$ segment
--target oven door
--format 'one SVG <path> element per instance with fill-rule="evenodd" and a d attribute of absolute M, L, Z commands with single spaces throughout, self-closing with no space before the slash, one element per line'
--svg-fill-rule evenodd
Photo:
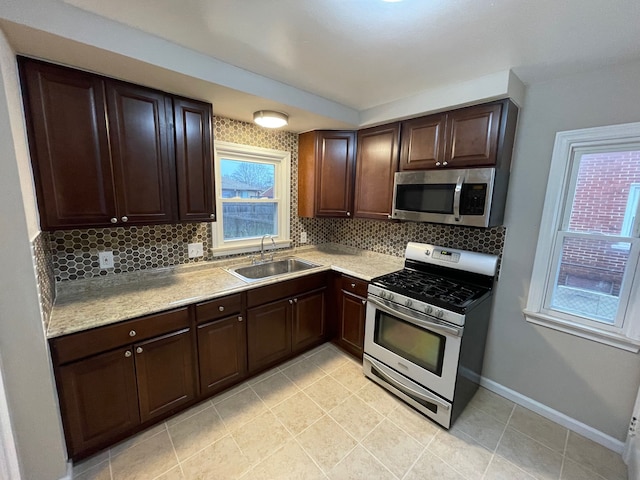
<path fill-rule="evenodd" d="M 419 384 L 452 401 L 455 387 L 463 328 L 447 323 L 397 304 L 369 295 L 367 303 L 364 352 L 370 356 Z"/>

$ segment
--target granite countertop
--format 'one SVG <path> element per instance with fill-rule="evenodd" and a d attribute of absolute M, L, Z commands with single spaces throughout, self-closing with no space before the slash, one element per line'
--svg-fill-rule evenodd
<path fill-rule="evenodd" d="M 334 270 L 368 281 L 375 277 L 401 269 L 403 265 L 403 258 L 396 257 L 334 244 L 328 244 L 318 247 L 307 247 L 286 251 L 277 256 L 293 256 L 313 262 L 319 266 L 308 270 L 252 282 L 246 282 L 227 272 L 224 268 L 237 265 L 249 264 L 248 257 L 186 265 L 83 280 L 64 282 L 57 285 L 57 293 L 46 337 L 52 338 L 207 300 L 290 279 L 323 271 Z"/>

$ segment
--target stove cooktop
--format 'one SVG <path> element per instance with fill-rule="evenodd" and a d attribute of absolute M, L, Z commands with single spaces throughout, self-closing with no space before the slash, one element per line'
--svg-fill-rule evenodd
<path fill-rule="evenodd" d="M 439 275 L 406 269 L 395 272 L 373 279 L 372 283 L 394 292 L 429 303 L 460 311 L 466 308 L 491 289 L 485 287 L 466 283 Z"/>

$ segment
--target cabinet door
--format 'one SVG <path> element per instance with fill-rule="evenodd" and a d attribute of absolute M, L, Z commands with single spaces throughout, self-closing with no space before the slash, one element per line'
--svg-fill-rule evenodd
<path fill-rule="evenodd" d="M 466 108 L 450 112 L 447 119 L 447 140 L 444 160 L 448 167 L 454 168 L 472 166 L 492 166 L 496 164 L 498 143 L 498 138 L 502 108 L 502 103 L 497 103 Z"/>
<path fill-rule="evenodd" d="M 362 130 L 358 132 L 355 207 L 354 215 L 361 218 L 390 219 L 392 204 L 394 175 L 398 168 L 399 123 Z"/>
<path fill-rule="evenodd" d="M 291 354 L 291 319 L 293 299 L 274 302 L 247 310 L 247 337 L 248 359 L 248 371 L 252 372 L 276 363 Z"/>
<path fill-rule="evenodd" d="M 130 430 L 140 423 L 137 399 L 134 360 L 131 348 L 123 348 L 95 356 L 59 367 L 58 376 L 62 416 L 64 420 L 69 455 L 72 457 L 85 450 L 106 445 L 120 434 Z"/>
<path fill-rule="evenodd" d="M 446 114 L 438 114 L 405 121 L 401 125 L 401 143 L 400 170 L 418 170 L 434 168 L 441 165 L 444 159 L 445 149 L 445 126 Z"/>
<path fill-rule="evenodd" d="M 175 136 L 175 149 L 178 185 L 179 215 L 181 221 L 211 221 L 215 220 L 214 175 L 211 126 L 212 108 L 210 104 L 179 98 L 173 98 Z"/>
<path fill-rule="evenodd" d="M 305 217 L 351 217 L 353 210 L 353 194 L 355 155 L 355 131 L 315 131 L 301 134 L 299 138 L 298 193 L 298 215 Z"/>
<path fill-rule="evenodd" d="M 247 367 L 246 334 L 246 324 L 241 316 L 232 316 L 198 326 L 197 334 L 200 376 L 201 394 L 208 395 L 218 391 L 229 385 L 236 383 L 246 375 Z"/>
<path fill-rule="evenodd" d="M 141 421 L 145 421 L 167 412 L 195 398 L 195 388 L 193 354 L 189 328 L 134 345 Z"/>
<path fill-rule="evenodd" d="M 105 89 L 103 80 L 90 74 L 20 58 L 21 73 L 23 78 L 26 117 L 29 127 L 31 155 L 38 198 L 41 226 L 44 230 L 108 224 L 116 214 L 115 196 L 106 123 L 105 100 Z"/>
<path fill-rule="evenodd" d="M 325 318 L 325 289 L 309 293 L 294 298 L 292 328 L 292 348 L 294 352 L 304 349 L 314 344 L 321 343 L 324 339 L 326 335 Z"/>
<path fill-rule="evenodd" d="M 353 183 L 355 156 L 355 132 L 331 132 L 318 132 L 316 147 L 317 166 L 316 199 L 316 217 L 350 217 L 353 209 Z"/>
<path fill-rule="evenodd" d="M 176 205 L 175 164 L 173 152 L 173 140 L 170 131 L 172 104 L 170 98 L 159 92 L 128 84 L 107 80 L 108 114 L 119 218 L 119 222 L 131 224 L 166 223 L 176 219 Z"/>
<path fill-rule="evenodd" d="M 356 356 L 362 359 L 364 343 L 364 333 L 366 306 L 366 300 L 360 296 L 354 295 L 348 291 L 342 290 L 341 309 L 341 322 L 339 336 L 339 343 L 346 349 Z"/>

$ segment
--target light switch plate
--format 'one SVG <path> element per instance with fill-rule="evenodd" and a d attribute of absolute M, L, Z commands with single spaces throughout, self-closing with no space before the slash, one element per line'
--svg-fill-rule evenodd
<path fill-rule="evenodd" d="M 203 250 L 203 243 L 192 243 L 188 244 L 188 257 L 191 258 L 201 257 L 204 255 Z"/>
<path fill-rule="evenodd" d="M 99 252 L 99 261 L 100 267 L 101 269 L 105 269 L 114 268 L 114 261 L 113 252 L 111 251 L 106 251 L 102 252 Z"/>

